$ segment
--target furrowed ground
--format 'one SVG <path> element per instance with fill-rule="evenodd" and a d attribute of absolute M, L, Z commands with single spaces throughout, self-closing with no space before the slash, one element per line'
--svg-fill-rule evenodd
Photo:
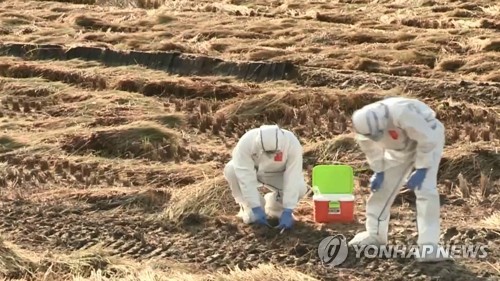
<path fill-rule="evenodd" d="M 500 134 L 500 5 L 494 1 L 360 1 L 206 1 L 128 2 L 100 0 L 74 1 L 10 1 L 0 1 L 0 127 L 0 156 L 1 216 L 0 275 L 5 278 L 38 279 L 217 280 L 500 280 L 500 157 L 498 153 Z M 368 195 L 367 181 L 371 174 L 350 130 L 350 115 L 356 109 L 387 96 L 400 94 L 422 99 L 434 108 L 447 128 L 447 143 L 439 175 L 442 210 L 442 243 L 488 245 L 488 258 L 422 266 L 409 259 L 357 259 L 352 255 L 335 269 L 324 269 L 317 256 L 318 243 L 328 235 L 342 233 L 349 239 L 364 228 L 364 204 Z M 247 130 L 264 123 L 276 123 L 295 132 L 304 146 L 304 171 L 310 180 L 310 167 L 324 163 L 347 163 L 356 168 L 357 223 L 348 225 L 320 225 L 313 223 L 311 197 L 301 201 L 294 230 L 280 234 L 275 230 L 243 225 L 235 219 L 236 207 L 221 172 L 237 139 Z M 401 193 L 393 206 L 390 234 L 391 243 L 416 243 L 415 198 L 411 193 Z"/>

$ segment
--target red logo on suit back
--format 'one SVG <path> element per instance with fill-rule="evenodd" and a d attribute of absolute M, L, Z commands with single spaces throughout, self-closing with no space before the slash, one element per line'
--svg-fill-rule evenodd
<path fill-rule="evenodd" d="M 283 158 L 283 153 L 281 152 L 277 152 L 274 157 L 274 161 L 277 162 L 281 162 Z"/>
<path fill-rule="evenodd" d="M 392 139 L 397 140 L 399 136 L 397 132 L 394 130 L 389 130 L 388 132 Z"/>

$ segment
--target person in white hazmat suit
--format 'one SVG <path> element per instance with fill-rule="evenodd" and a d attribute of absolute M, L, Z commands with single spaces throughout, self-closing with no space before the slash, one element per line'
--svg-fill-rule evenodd
<path fill-rule="evenodd" d="M 368 199 L 366 207 L 366 231 L 359 233 L 350 241 L 348 245 L 372 245 L 379 246 L 387 244 L 390 213 L 390 209 L 400 189 L 404 185 L 415 192 L 416 197 L 418 242 L 419 249 L 416 259 L 421 262 L 448 260 L 450 255 L 438 245 L 440 237 L 440 201 L 437 186 L 437 174 L 445 143 L 445 130 L 443 124 L 437 119 L 434 111 L 424 103 L 418 100 L 402 97 L 391 97 L 368 105 L 354 112 L 352 118 L 353 126 L 360 149 L 364 152 L 370 167 L 374 172 L 370 180 L 371 195 Z"/>
<path fill-rule="evenodd" d="M 240 205 L 240 211 L 237 216 L 241 218 L 247 224 L 255 223 L 269 226 L 267 218 L 272 217 L 280 218 L 278 228 L 283 229 L 292 229 L 293 221 L 292 214 L 299 201 L 307 193 L 307 186 L 303 174 L 303 162 L 302 147 L 296 136 L 291 132 L 276 125 L 262 125 L 261 127 L 252 129 L 246 132 L 240 139 L 232 152 L 232 158 L 226 165 L 224 169 L 224 175 L 228 183 L 235 201 Z M 257 189 L 262 186 L 266 187 L 270 192 L 263 197 Z"/>

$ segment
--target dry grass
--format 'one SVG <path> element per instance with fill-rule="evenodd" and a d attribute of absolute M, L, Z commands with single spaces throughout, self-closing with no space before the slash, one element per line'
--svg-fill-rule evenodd
<path fill-rule="evenodd" d="M 370 7 L 370 13 L 365 13 L 363 3 L 353 2 L 346 6 L 342 3 L 308 3 L 304 5 L 286 2 L 281 5 L 269 3 L 210 1 L 119 0 L 98 0 L 95 4 L 76 9 L 60 7 L 64 4 L 53 4 L 53 17 L 40 15 L 46 22 L 43 26 L 31 25 L 31 17 L 6 13 L 0 16 L 0 20 L 14 26 L 10 32 L 6 30 L 7 41 L 52 42 L 65 43 L 62 34 L 72 38 L 72 42 L 139 50 L 173 50 L 243 60 L 290 60 L 304 65 L 339 67 L 370 72 L 379 72 L 393 75 L 433 77 L 437 75 L 451 77 L 449 71 L 455 71 L 471 79 L 487 79 L 498 67 L 498 63 L 491 61 L 481 63 L 487 70 L 478 66 L 472 69 L 458 67 L 461 61 L 436 63 L 437 58 L 467 55 L 468 61 L 497 53 L 499 45 L 494 32 L 498 24 L 495 15 L 499 5 L 485 5 L 475 10 L 462 9 L 458 3 L 446 5 L 440 2 L 432 6 L 413 7 L 409 4 L 398 4 L 398 12 L 394 12 L 390 4 Z M 23 5 L 22 9 L 31 11 L 34 16 L 39 14 L 37 5 Z M 58 15 L 55 11 L 63 9 L 67 14 L 58 22 L 54 21 Z M 113 11 L 112 6 L 120 8 L 122 12 Z M 205 23 L 210 23 L 206 29 L 200 28 Z M 390 25 L 399 25 L 398 32 Z M 125 19 L 123 12 L 129 13 L 129 18 Z M 420 32 L 417 36 L 413 28 L 418 28 Z M 450 13 L 439 13 L 440 8 Z"/>
<path fill-rule="evenodd" d="M 20 148 L 24 146 L 24 144 L 8 136 L 1 136 L 0 139 L 0 152 L 6 152 L 14 150 Z"/>
<path fill-rule="evenodd" d="M 22 250 L 12 243 L 3 241 L 0 247 L 1 255 L 0 269 L 2 277 L 19 279 L 17 278 L 32 280 L 42 279 L 47 280 L 65 280 L 77 277 L 88 277 L 97 271 L 103 276 L 122 276 L 127 273 L 127 268 L 130 264 L 110 257 L 98 247 L 89 250 L 72 253 L 71 255 L 54 254 L 48 253 L 40 255 L 26 250 Z"/>
<path fill-rule="evenodd" d="M 356 211 L 362 222 L 369 174 L 365 158 L 353 139 L 350 117 L 353 111 L 371 102 L 397 95 L 422 99 L 436 111 L 446 127 L 447 141 L 438 181 L 445 204 L 442 209 L 442 229 L 468 241 L 487 243 L 498 239 L 498 210 L 500 202 L 498 88 L 492 82 L 499 81 L 498 5 L 482 0 L 465 3 L 436 1 L 308 1 L 288 0 L 283 3 L 264 1 L 62 0 L 54 1 L 0 1 L 0 41 L 96 46 L 129 51 L 175 51 L 197 56 L 187 67 L 178 59 L 162 60 L 163 68 L 229 72 L 232 65 L 219 64 L 215 67 L 199 55 L 208 55 L 228 61 L 264 60 L 289 61 L 300 67 L 294 80 L 259 83 L 228 76 L 173 75 L 161 69 L 148 69 L 148 56 L 142 53 L 128 56 L 126 60 L 93 57 L 98 61 L 70 60 L 40 60 L 33 56 L 22 58 L 0 56 L 0 146 L 1 232 L 20 248 L 6 242 L 0 246 L 0 277 L 45 280 L 312 280 L 335 277 L 340 280 L 376 279 L 397 280 L 434 278 L 452 280 L 478 280 L 480 275 L 498 274 L 485 260 L 471 260 L 462 266 L 445 264 L 415 269 L 412 261 L 350 260 L 349 268 L 325 270 L 313 254 L 318 242 L 331 232 L 354 235 L 357 225 L 317 225 L 311 220 L 313 208 L 309 197 L 303 199 L 296 213 L 302 218 L 296 229 L 283 235 L 255 227 L 239 225 L 233 217 L 238 209 L 221 171 L 239 137 L 251 128 L 272 122 L 294 132 L 304 146 L 304 171 L 317 164 L 334 163 L 353 165 L 358 183 Z M 407 204 L 391 210 L 397 226 L 391 229 L 391 238 L 398 243 L 411 243 L 413 226 Z M 233 69 L 253 76 L 255 65 L 241 64 Z M 497 247 L 492 245 L 491 260 L 499 259 Z M 42 54 L 40 47 L 29 55 Z M 264 66 L 275 75 L 279 70 Z M 135 65 L 133 59 L 141 60 L 142 66 Z"/>
<path fill-rule="evenodd" d="M 177 222 L 191 216 L 203 216 L 212 217 L 220 214 L 224 214 L 228 208 L 228 204 L 233 202 L 232 198 L 230 194 L 231 192 L 222 176 L 218 176 L 211 179 L 207 176 L 206 176 L 205 180 L 199 183 L 176 190 L 172 193 L 172 203 L 165 209 L 164 213 L 158 218 L 161 220 L 172 221 Z"/>
<path fill-rule="evenodd" d="M 251 270 L 241 270 L 239 269 L 233 270 L 228 274 L 197 275 L 177 273 L 173 273 L 170 278 L 164 280 L 181 281 L 185 281 L 198 280 L 207 281 L 211 280 L 224 281 L 242 280 L 249 281 L 265 280 L 274 281 L 293 281 L 297 280 L 306 281 L 316 281 L 317 279 L 304 274 L 295 270 L 285 268 L 267 264 L 262 264 Z"/>
<path fill-rule="evenodd" d="M 264 264 L 250 270 L 233 270 L 229 273 L 207 274 L 200 274 L 186 273 L 177 271 L 161 272 L 150 269 L 144 269 L 135 271 L 125 277 L 115 278 L 108 278 L 98 271 L 90 276 L 89 278 L 75 277 L 71 280 L 78 281 L 103 281 L 107 280 L 128 281 L 141 281 L 145 280 L 166 281 L 192 281 L 196 280 L 203 281 L 243 281 L 264 280 L 262 279 L 273 281 L 315 281 L 320 280 L 294 270 L 267 264 Z"/>
<path fill-rule="evenodd" d="M 499 231 L 500 231 L 500 211 L 499 213 L 498 211 L 489 216 L 482 220 L 481 225 L 485 226 L 485 227 Z"/>
<path fill-rule="evenodd" d="M 179 157 L 179 142 L 178 137 L 175 133 L 152 122 L 142 121 L 121 126 L 116 127 L 110 130 L 102 130 L 94 132 L 89 136 L 85 138 L 80 137 L 72 138 L 68 143 L 63 146 L 63 149 L 75 153 L 80 153 L 88 151 L 94 151 L 99 155 L 104 157 L 135 158 L 144 158 L 154 160 L 171 159 Z"/>
<path fill-rule="evenodd" d="M 166 0 L 95 0 L 95 3 L 99 5 L 108 6 L 115 6 L 121 8 L 138 8 L 151 9 L 155 9 L 159 8 L 167 2 Z"/>
<path fill-rule="evenodd" d="M 360 154 L 360 151 L 352 135 L 342 135 L 330 140 L 328 140 L 317 143 L 315 143 L 305 146 L 304 151 L 304 157 L 314 157 L 316 163 L 327 163 L 338 164 L 345 163 L 346 159 L 351 159 L 348 161 L 352 161 L 356 158 L 355 154 Z"/>
<path fill-rule="evenodd" d="M 268 264 L 262 264 L 251 270 L 241 270 L 237 268 L 232 270 L 228 273 L 200 274 L 190 273 L 186 266 L 172 262 L 166 262 L 170 269 L 160 270 L 149 263 L 140 267 L 125 259 L 113 258 L 98 248 L 74 253 L 70 255 L 54 254 L 39 254 L 20 249 L 14 244 L 2 241 L 0 248 L 0 276 L 7 278 L 34 280 L 52 280 L 57 281 L 61 280 L 88 281 L 120 280 L 125 281 L 153 280 L 180 281 L 203 280 L 207 281 L 218 280 L 223 281 L 242 280 L 260 280 L 264 279 L 272 281 L 283 280 L 288 281 L 297 280 L 312 281 L 319 280 L 294 270 Z"/>
<path fill-rule="evenodd" d="M 461 172 L 458 176 L 457 192 L 461 198 L 468 199 L 479 203 L 489 199 L 491 195 L 496 195 L 500 194 L 500 185 L 499 185 L 491 180 L 491 176 L 481 172 L 480 178 L 478 186 L 473 185 L 467 181 Z"/>

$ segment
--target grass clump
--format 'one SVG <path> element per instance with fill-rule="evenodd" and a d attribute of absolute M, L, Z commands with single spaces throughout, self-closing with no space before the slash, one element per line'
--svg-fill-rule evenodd
<path fill-rule="evenodd" d="M 52 280 L 57 281 L 61 280 L 98 281 L 118 280 L 127 281 L 152 280 L 164 281 L 189 281 L 196 280 L 207 281 L 211 280 L 228 281 L 256 280 L 283 281 L 299 280 L 306 281 L 316 281 L 319 280 L 295 270 L 268 264 L 262 264 L 250 270 L 232 269 L 227 273 L 218 272 L 214 273 L 196 273 L 186 266 L 176 262 L 167 260 L 160 263 L 167 265 L 158 267 L 156 261 L 154 266 L 147 264 L 138 265 L 122 258 L 113 258 L 96 246 L 96 248 L 83 251 L 79 251 L 69 255 L 63 255 L 39 254 L 34 252 L 23 250 L 12 244 L 0 241 L 0 278 L 9 279 L 38 280 Z"/>
<path fill-rule="evenodd" d="M 0 241 L 0 277 L 11 279 L 28 278 L 33 277 L 34 274 L 33 271 L 36 270 L 36 264 L 25 256 L 17 252 L 13 248 L 9 247 L 2 241 Z"/>
<path fill-rule="evenodd" d="M 166 208 L 164 212 L 160 217 L 170 221 L 179 222 L 185 222 L 186 219 L 190 219 L 199 218 L 205 216 L 213 216 L 227 210 L 228 203 L 233 202 L 230 189 L 227 185 L 222 175 L 211 180 L 207 179 L 198 183 L 177 190 L 173 192 L 170 205 Z"/>
<path fill-rule="evenodd" d="M 8 136 L 1 136 L 0 139 L 0 153 L 8 152 L 25 146 L 23 144 Z"/>
<path fill-rule="evenodd" d="M 496 212 L 482 220 L 482 222 L 481 222 L 484 227 L 495 230 L 500 231 L 500 212 L 498 211 L 496 211 Z"/>
<path fill-rule="evenodd" d="M 176 134 L 168 129 L 153 122 L 137 122 L 131 124 L 120 126 L 112 129 L 96 131 L 86 136 L 73 136 L 62 146 L 66 151 L 74 153 L 93 152 L 99 156 L 110 158 L 138 158 L 147 159 L 155 161 L 166 161 L 179 158 L 181 156 L 178 144 L 178 138 Z"/>
<path fill-rule="evenodd" d="M 87 250 L 75 252 L 69 255 L 57 255 L 48 253 L 42 255 L 25 250 L 21 250 L 15 245 L 4 241 L 0 241 L 0 278 L 11 279 L 36 280 L 73 280 L 76 278 L 88 278 L 97 274 L 103 277 L 116 279 L 117 278 L 122 278 L 134 270 L 128 262 L 111 257 L 98 246 Z"/>
<path fill-rule="evenodd" d="M 334 164 L 336 163 L 341 164 L 345 164 L 344 157 L 350 157 L 352 158 L 355 152 L 361 153 L 358 148 L 354 138 L 351 136 L 342 135 L 332 140 L 328 140 L 313 144 L 306 148 L 304 152 L 304 158 L 314 158 L 316 162 L 328 162 Z"/>
<path fill-rule="evenodd" d="M 168 114 L 170 115 L 165 115 L 155 116 L 153 120 L 167 127 L 172 128 L 177 128 L 181 127 L 186 124 L 186 121 L 183 115 L 177 114 Z"/>

